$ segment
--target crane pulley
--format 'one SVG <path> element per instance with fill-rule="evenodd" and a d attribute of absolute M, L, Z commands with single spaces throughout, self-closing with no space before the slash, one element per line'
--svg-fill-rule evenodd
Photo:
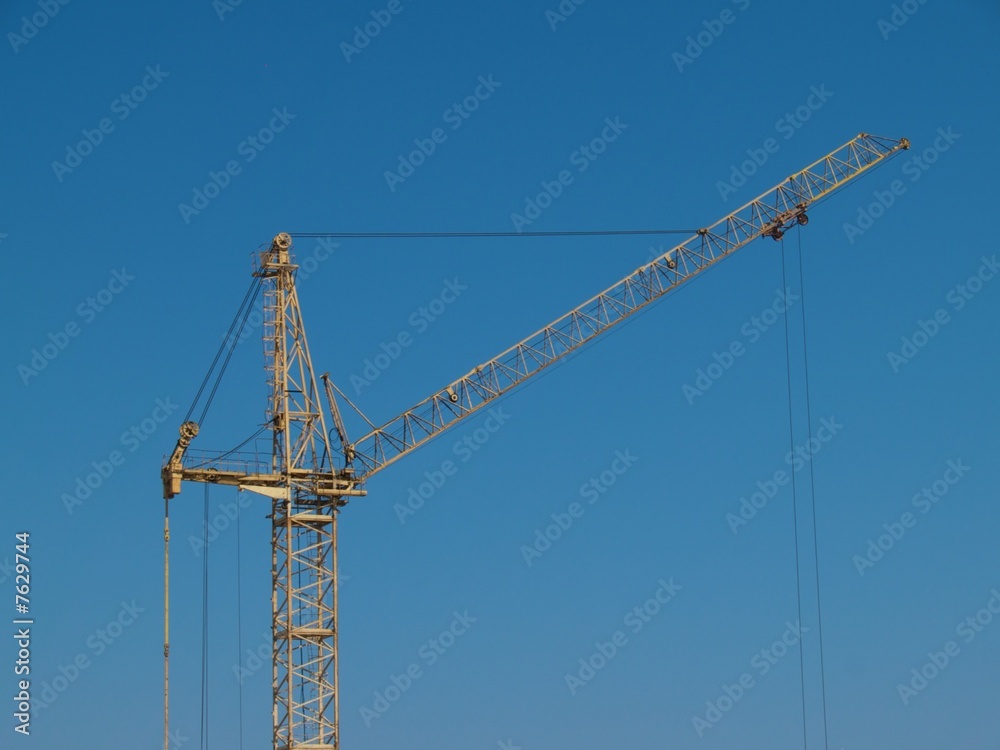
<path fill-rule="evenodd" d="M 235 453 L 193 453 L 189 448 L 200 427 L 186 420 L 176 446 L 160 472 L 167 501 L 179 493 L 185 480 L 237 486 L 268 497 L 272 501 L 274 711 L 273 742 L 275 750 L 337 750 L 339 746 L 339 715 L 336 523 L 339 510 L 351 496 L 365 495 L 364 481 L 757 238 L 780 240 L 787 228 L 808 223 L 808 208 L 908 146 L 910 142 L 862 134 L 688 239 L 513 346 L 352 443 L 348 439 L 331 379 L 322 375 L 341 459 L 335 462 L 298 301 L 290 234 L 280 233 L 260 255 L 256 275 L 264 290 L 264 342 L 270 397 L 265 424 L 272 437 L 272 452 L 265 457 Z"/>

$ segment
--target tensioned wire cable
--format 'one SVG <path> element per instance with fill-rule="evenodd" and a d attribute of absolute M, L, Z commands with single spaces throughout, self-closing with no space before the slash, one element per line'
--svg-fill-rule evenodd
<path fill-rule="evenodd" d="M 202 617 L 202 650 L 201 673 L 200 740 L 200 750 L 208 750 L 208 737 L 209 725 L 208 716 L 209 700 L 208 689 L 209 627 L 208 613 L 209 607 L 209 550 L 210 544 L 208 539 L 209 519 L 209 489 L 210 485 L 206 482 L 204 496 L 204 506 L 203 529 L 205 543 L 204 548 L 203 568 Z"/>
<path fill-rule="evenodd" d="M 255 301 L 262 285 L 262 280 L 260 276 L 254 276 L 239 308 L 234 316 L 226 335 L 215 356 L 185 416 L 183 421 L 188 422 L 222 356 L 225 351 L 226 356 L 220 369 L 212 389 L 209 394 L 207 401 L 199 417 L 198 422 L 202 423 L 214 398 L 226 368 L 234 352 L 240 337 L 254 306 Z"/>
<path fill-rule="evenodd" d="M 219 371 L 218 375 L 199 418 L 199 423 L 203 423 L 209 409 L 221 383 L 222 378 L 235 351 L 240 338 L 252 311 L 254 303 L 262 285 L 262 280 L 260 276 L 255 276 L 244 302 L 244 308 L 242 308 L 242 317 L 239 321 L 238 326 L 234 333 L 232 324 L 223 346 L 228 345 L 229 349 Z"/>
<path fill-rule="evenodd" d="M 814 464 L 810 460 L 810 486 L 812 521 L 812 531 L 814 555 L 816 595 L 817 600 L 818 635 L 820 666 L 824 737 L 824 747 L 829 748 L 826 696 L 825 661 L 824 654 L 822 612 L 820 592 L 820 581 L 814 469 Z M 802 251 L 801 229 L 797 232 L 799 261 L 799 277 L 802 300 L 801 306 L 803 355 L 805 382 L 805 399 L 808 435 L 812 436 L 811 404 L 809 382 L 809 364 L 807 342 L 807 332 Z"/>
<path fill-rule="evenodd" d="M 541 237 L 608 236 L 696 234 L 699 229 L 656 228 L 658 229 L 614 230 L 563 231 L 449 232 L 290 232 L 290 237 L 297 238 L 369 239 L 458 238 Z M 827 195 L 812 202 L 812 206 L 818 206 L 841 191 L 847 185 L 842 185 Z M 864 178 L 887 164 L 884 159 L 857 177 Z"/>
<path fill-rule="evenodd" d="M 515 232 L 342 232 L 338 233 L 294 232 L 288 234 L 294 238 L 402 239 L 423 238 L 484 238 L 507 237 L 552 237 L 597 236 L 650 235 L 683 234 L 693 234 L 699 230 L 693 229 L 650 229 L 648 230 L 610 230 L 588 231 L 537 231 Z"/>
<path fill-rule="evenodd" d="M 236 520 L 237 536 L 236 570 L 237 616 L 237 645 L 238 655 L 237 666 L 241 663 L 243 658 L 242 645 L 242 584 L 241 561 L 241 525 L 242 509 L 238 503 Z M 244 710 L 244 703 L 243 686 L 244 678 L 241 671 L 239 682 L 239 749 L 243 750 L 244 746 L 243 720 Z"/>
<path fill-rule="evenodd" d="M 814 556 L 818 627 L 818 639 L 820 662 L 821 696 L 824 748 L 829 749 L 824 649 L 820 587 L 819 562 L 814 469 L 810 445 L 809 475 L 812 521 L 812 536 Z M 809 381 L 809 370 L 801 232 L 800 226 L 797 233 L 800 293 L 802 299 L 801 308 L 804 387 L 807 432 L 811 440 L 812 426 Z M 795 474 L 793 470 L 792 477 L 793 526 L 795 539 L 796 591 L 799 626 L 802 627 L 802 617 L 798 509 Z M 789 435 L 790 449 L 794 451 L 793 404 L 791 377 L 791 353 L 788 315 L 785 314 L 786 369 L 788 398 Z M 800 685 L 802 697 L 803 747 L 807 747 L 807 724 L 803 638 L 799 637 Z M 782 285 L 786 288 L 786 265 L 784 240 L 782 240 Z"/>
<path fill-rule="evenodd" d="M 797 494 L 794 470 L 791 474 L 795 569 L 797 615 L 800 632 L 798 643 L 801 700 L 803 748 L 807 748 L 807 723 L 803 640 L 801 636 L 802 620 L 802 607 Z M 788 316 L 786 311 L 784 324 L 785 334 L 789 445 L 790 451 L 794 452 L 793 401 L 791 375 L 791 352 Z M 782 288 L 787 290 L 786 273 L 785 241 L 781 239 Z"/>

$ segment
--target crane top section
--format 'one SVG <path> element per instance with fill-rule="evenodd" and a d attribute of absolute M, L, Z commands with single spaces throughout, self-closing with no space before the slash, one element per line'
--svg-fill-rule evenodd
<path fill-rule="evenodd" d="M 356 486 L 494 400 L 757 238 L 780 240 L 790 227 L 809 223 L 807 209 L 910 145 L 906 138 L 892 139 L 863 133 L 691 237 L 494 358 L 479 365 L 402 414 L 349 444 L 328 382 L 330 407 L 343 449 L 342 468 L 315 468 L 302 477 L 324 494 L 363 494 Z M 164 495 L 169 498 L 180 491 L 181 480 L 276 487 L 282 478 L 274 469 L 249 462 L 234 468 L 230 454 L 218 454 L 217 460 L 206 454 L 194 462 L 184 455 L 198 428 L 194 423 L 185 423 L 179 442 L 163 468 Z M 281 232 L 261 255 L 259 274 L 265 280 L 292 269 L 290 235 Z M 314 382 L 309 362 L 307 380 Z"/>

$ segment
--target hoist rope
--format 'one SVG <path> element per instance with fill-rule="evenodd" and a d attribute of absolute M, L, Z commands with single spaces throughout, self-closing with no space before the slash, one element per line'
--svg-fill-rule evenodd
<path fill-rule="evenodd" d="M 169 750 L 169 542 L 170 538 L 169 531 L 169 500 L 165 499 L 164 506 L 164 750 Z"/>
<path fill-rule="evenodd" d="M 821 695 L 824 735 L 824 748 L 829 748 L 826 696 L 825 663 L 823 637 L 823 623 L 820 590 L 820 580 L 814 467 L 810 459 L 810 487 L 816 596 L 817 600 L 818 638 L 820 661 Z M 811 403 L 809 381 L 809 364 L 807 342 L 807 331 L 801 233 L 801 229 L 797 232 L 799 263 L 799 274 L 801 305 L 805 399 L 808 435 L 812 437 Z"/>
<path fill-rule="evenodd" d="M 200 746 L 201 750 L 208 750 L 208 736 L 209 722 L 208 710 L 209 706 L 208 695 L 208 659 L 209 655 L 208 640 L 209 627 L 208 622 L 209 587 L 209 552 L 210 544 L 208 535 L 209 525 L 209 486 L 206 482 L 204 497 L 204 515 L 203 519 L 204 551 L 202 579 L 202 638 L 201 681 Z"/>
<path fill-rule="evenodd" d="M 242 600 L 241 585 L 242 581 L 241 568 L 241 509 L 238 503 L 236 520 L 237 538 L 236 570 L 237 574 L 236 590 L 237 596 L 237 642 L 238 654 L 237 665 L 242 664 Z M 239 749 L 243 750 L 243 688 L 244 676 L 240 670 L 239 689 Z"/>
<path fill-rule="evenodd" d="M 812 522 L 812 536 L 814 559 L 817 619 L 818 623 L 817 634 L 819 648 L 824 748 L 829 749 L 822 615 L 820 588 L 819 562 L 814 467 L 811 441 L 812 437 L 811 398 L 809 384 L 809 372 L 803 264 L 801 230 L 799 226 L 797 234 L 797 250 L 801 304 L 803 368 L 807 434 L 810 438 L 809 449 L 809 486 Z M 793 527 L 795 539 L 796 593 L 799 626 L 802 631 L 802 594 L 799 540 L 798 507 L 796 478 L 794 470 L 791 476 L 793 515 Z M 788 401 L 789 439 L 790 451 L 795 452 L 794 436 L 793 396 L 791 370 L 791 348 L 788 315 L 786 311 L 785 320 L 786 370 Z M 803 747 L 807 747 L 807 723 L 804 654 L 804 640 L 800 635 L 799 646 L 800 685 L 802 700 Z M 782 239 L 782 288 L 787 290 L 785 243 Z"/>
<path fill-rule="evenodd" d="M 802 600 L 800 565 L 798 512 L 797 491 L 795 471 L 791 471 L 793 527 L 794 541 L 796 596 L 797 614 L 800 633 L 802 628 Z M 786 310 L 784 323 L 785 335 L 789 445 L 790 453 L 795 453 L 794 441 L 793 397 L 791 371 L 791 352 L 788 314 Z M 803 747 L 807 748 L 807 723 L 803 637 L 799 636 L 798 643 L 801 701 Z M 785 240 L 781 239 L 782 290 L 787 290 L 786 271 Z"/>

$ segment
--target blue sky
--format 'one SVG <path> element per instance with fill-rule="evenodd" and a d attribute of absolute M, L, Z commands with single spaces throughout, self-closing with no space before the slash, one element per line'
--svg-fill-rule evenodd
<path fill-rule="evenodd" d="M 0 13 L 4 101 L 2 249 L 8 261 L 4 314 L 8 505 L 0 523 L 4 616 L 13 623 L 15 533 L 30 532 L 33 697 L 46 701 L 20 736 L 8 702 L 1 747 L 162 747 L 162 510 L 158 469 L 248 283 L 251 254 L 278 232 L 591 230 L 705 227 L 861 132 L 911 139 L 913 148 L 814 208 L 807 226 L 781 245 L 761 240 L 501 402 L 492 423 L 478 415 L 376 477 L 340 518 L 342 743 L 345 748 L 791 748 L 824 746 L 814 550 L 818 552 L 829 748 L 1000 748 L 995 719 L 1000 661 L 1000 561 L 998 557 L 997 244 L 983 228 L 995 210 L 998 6 L 985 0 L 810 5 L 774 0 L 661 3 L 543 2 L 525 7 L 472 3 L 187 3 L 162 7 L 46 1 L 5 3 Z M 376 421 L 387 420 L 671 247 L 671 237 L 295 242 L 307 275 L 299 286 L 314 359 Z M 209 648 L 212 746 L 238 747 L 239 683 L 233 669 L 243 666 L 243 747 L 270 747 L 270 669 L 247 654 L 268 652 L 270 536 L 262 500 L 213 487 Z M 198 747 L 201 652 L 202 487 L 191 485 L 172 504 L 172 726 L 175 748 Z M 266 396 L 257 330 L 239 349 L 197 444 L 229 449 L 258 427 Z M 449 460 L 459 467 L 412 515 L 399 510 Z M 576 502 L 577 518 L 537 557 L 527 548 Z M 527 204 L 565 171 L 573 178 L 528 225 Z M 371 379 L 365 366 L 404 332 L 413 341 Z M 4 694 L 17 694 L 16 643 L 0 648 Z M 377 697 L 415 665 L 419 676 L 381 712 Z M 797 597 L 791 478 L 798 495 L 801 613 Z M 802 309 L 808 330 L 809 415 L 802 376 Z M 813 436 L 818 450 L 806 465 L 785 456 Z M 432 643 L 451 627 L 463 633 L 436 658 Z M 736 341 L 746 350 L 720 373 L 715 364 Z M 78 483 L 102 468 L 106 474 L 88 496 Z M 791 342 L 791 400 L 786 371 L 785 319 Z M 684 387 L 719 372 L 695 397 Z M 596 664 L 615 651 L 584 681 L 579 660 Z"/>

